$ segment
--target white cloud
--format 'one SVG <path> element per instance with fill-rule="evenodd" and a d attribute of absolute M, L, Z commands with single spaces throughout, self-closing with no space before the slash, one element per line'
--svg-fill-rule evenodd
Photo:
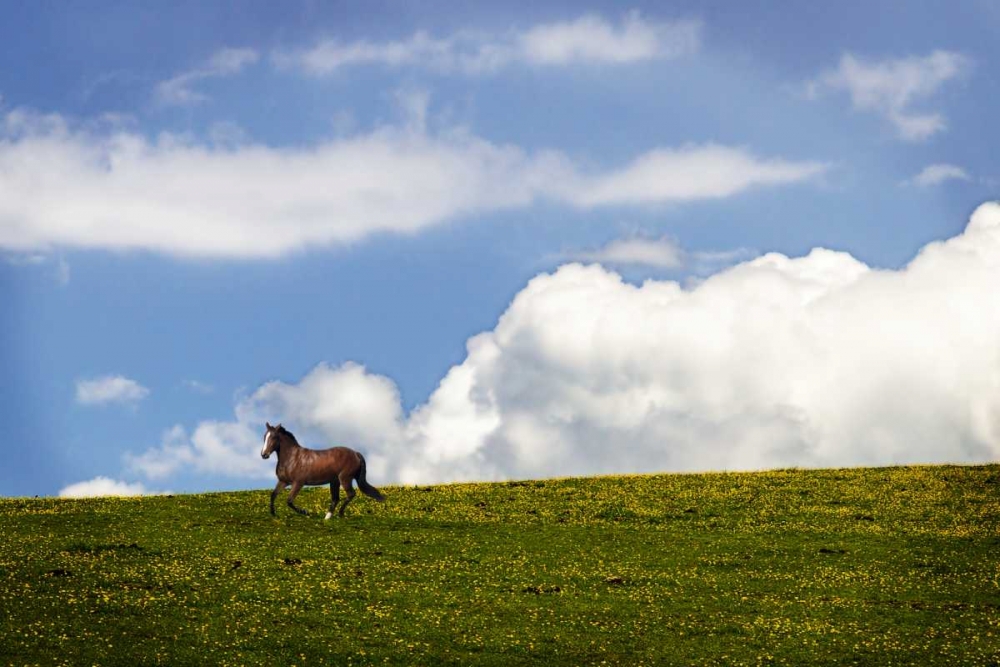
<path fill-rule="evenodd" d="M 745 248 L 723 251 L 698 251 L 690 252 L 681 247 L 676 241 L 668 237 L 648 238 L 634 236 L 626 238 L 615 239 L 595 250 L 570 252 L 564 255 L 565 259 L 582 262 L 594 262 L 613 267 L 643 267 L 666 270 L 685 269 L 696 274 L 714 273 L 726 266 L 754 257 L 757 253 Z"/>
<path fill-rule="evenodd" d="M 528 152 L 516 146 L 495 144 L 459 129 L 428 133 L 421 119 L 425 103 L 417 95 L 401 101 L 419 116 L 402 127 L 384 127 L 367 134 L 335 139 L 311 147 L 277 148 L 251 143 L 227 146 L 163 136 L 154 142 L 123 130 L 105 135 L 74 129 L 59 115 L 41 116 L 18 110 L 5 115 L 6 140 L 0 139 L 0 248 L 31 253 L 56 247 L 148 250 L 181 256 L 212 257 L 275 257 L 299 250 L 352 242 L 378 232 L 410 233 L 457 218 L 528 206 L 545 199 L 580 208 L 658 204 L 728 197 L 752 188 L 798 183 L 823 173 L 824 163 L 758 157 L 746 149 L 712 145 L 651 149 L 620 169 L 584 169 L 559 151 Z"/>
<path fill-rule="evenodd" d="M 350 362 L 336 368 L 321 363 L 295 385 L 278 382 L 270 382 L 257 389 L 249 398 L 241 402 L 237 411 L 241 422 L 262 422 L 276 414 L 292 424 L 315 425 L 321 430 L 314 434 L 332 442 L 352 442 L 367 446 L 399 440 L 403 417 L 398 390 L 390 379 L 368 373 L 363 366 Z"/>
<path fill-rule="evenodd" d="M 149 491 L 141 482 L 131 483 L 115 480 L 103 476 L 99 476 L 93 479 L 72 484 L 60 490 L 58 496 L 69 498 L 82 498 L 112 496 L 129 496 L 160 495 L 170 493 L 166 491 Z"/>
<path fill-rule="evenodd" d="M 662 58 L 671 58 L 694 53 L 699 49 L 701 24 L 695 21 L 651 22 L 644 20 L 636 10 L 627 14 L 619 26 L 612 25 L 599 16 L 587 15 L 573 21 L 536 26 L 519 35 L 517 41 L 521 57 L 527 62 L 546 65 L 566 65 L 574 62 L 623 63 Z"/>
<path fill-rule="evenodd" d="M 955 165 L 941 163 L 928 166 L 904 184 L 911 184 L 923 187 L 927 187 L 939 185 L 949 180 L 959 180 L 970 181 L 971 177 L 966 170 Z"/>
<path fill-rule="evenodd" d="M 779 159 L 762 159 L 743 149 L 712 144 L 684 146 L 678 149 L 655 149 L 643 154 L 622 169 L 572 183 L 566 198 L 583 207 L 625 203 L 640 204 L 724 198 L 757 186 L 771 186 L 799 182 L 822 174 L 829 166 L 820 162 L 798 162 Z"/>
<path fill-rule="evenodd" d="M 230 76 L 239 73 L 247 66 L 259 61 L 259 54 L 251 48 L 226 48 L 217 52 L 202 66 L 180 74 L 156 85 L 155 94 L 158 102 L 169 105 L 191 105 L 206 101 L 208 97 L 194 89 L 194 85 L 206 79 Z"/>
<path fill-rule="evenodd" d="M 699 21 L 687 20 L 661 22 L 644 19 L 637 11 L 627 13 L 617 26 L 598 15 L 585 15 L 571 21 L 537 25 L 525 30 L 513 30 L 498 34 L 464 31 L 438 39 L 420 30 L 404 40 L 384 42 L 326 40 L 309 49 L 275 54 L 274 59 L 279 66 L 299 68 L 312 75 L 326 75 L 352 66 L 375 65 L 390 67 L 420 67 L 437 71 L 476 74 L 490 73 L 514 64 L 537 66 L 566 66 L 574 63 L 621 64 L 645 60 L 673 58 L 697 52 L 700 46 L 701 26 Z"/>
<path fill-rule="evenodd" d="M 211 471 L 232 472 L 257 461 L 263 420 L 280 421 L 317 446 L 340 444 L 362 448 L 368 459 L 371 480 L 413 482 L 634 472 L 994 461 L 1000 456 L 1000 304 L 1000 203 L 981 205 L 961 235 L 925 246 L 908 265 L 898 270 L 873 270 L 847 254 L 819 248 L 798 259 L 770 253 L 725 270 L 686 290 L 673 281 L 648 281 L 635 287 L 603 267 L 572 264 L 535 278 L 518 294 L 492 330 L 469 339 L 466 360 L 451 369 L 427 402 L 405 417 L 393 382 L 351 363 L 337 368 L 321 365 L 296 384 L 268 383 L 237 406 L 235 422 L 202 424 L 219 430 Z"/>
<path fill-rule="evenodd" d="M 823 73 L 808 85 L 808 93 L 814 97 L 824 89 L 848 91 L 855 109 L 875 112 L 884 116 L 893 124 L 902 139 L 913 141 L 925 139 L 947 128 L 947 121 L 941 113 L 916 111 L 912 108 L 913 102 L 932 97 L 947 82 L 968 73 L 972 67 L 972 60 L 963 54 L 935 49 L 931 54 L 921 57 L 916 56 L 878 61 L 867 61 L 849 53 L 843 55 L 837 69 Z"/>
<path fill-rule="evenodd" d="M 85 405 L 102 405 L 112 403 L 134 404 L 142 400 L 150 393 L 148 389 L 131 379 L 118 375 L 109 375 L 96 378 L 76 381 L 76 402 Z"/>
<path fill-rule="evenodd" d="M 206 421 L 200 423 L 190 437 L 182 426 L 176 424 L 163 435 L 160 445 L 149 449 L 138 455 L 129 453 L 124 456 L 126 467 L 151 479 L 162 479 L 182 470 L 246 478 L 266 478 L 273 475 L 273 460 L 270 466 L 259 457 L 260 437 L 254 428 L 244 422 L 228 422 Z"/>
<path fill-rule="evenodd" d="M 611 265 L 634 265 L 665 269 L 674 269 L 682 267 L 685 262 L 685 254 L 682 248 L 669 238 L 649 239 L 637 238 L 615 239 L 597 250 L 574 253 L 572 258 L 585 262 L 595 262 Z"/>

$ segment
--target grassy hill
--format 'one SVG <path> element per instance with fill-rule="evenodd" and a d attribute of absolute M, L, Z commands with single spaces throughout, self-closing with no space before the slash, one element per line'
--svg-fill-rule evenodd
<path fill-rule="evenodd" d="M 330 496 L 326 487 L 304 491 L 299 502 L 312 516 L 300 517 L 279 504 L 279 519 L 267 514 L 268 491 L 122 499 L 0 499 L 0 664 L 204 665 L 211 664 L 568 664 L 915 664 L 996 665 L 1000 659 L 1000 465 L 616 477 L 383 489 L 389 500 L 382 506 L 359 496 L 345 520 L 321 520 Z"/>

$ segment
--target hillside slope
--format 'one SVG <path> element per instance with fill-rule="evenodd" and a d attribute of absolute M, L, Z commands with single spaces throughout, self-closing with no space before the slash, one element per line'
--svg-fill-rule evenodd
<path fill-rule="evenodd" d="M 277 520 L 267 514 L 268 491 L 119 499 L 0 499 L 0 664 L 602 664 L 997 664 L 1000 643 L 1000 465 L 613 477 L 385 489 L 387 503 L 355 500 L 345 520 L 321 520 L 330 496 L 325 487 L 304 491 L 298 503 L 312 514 L 301 518 L 280 505 Z"/>

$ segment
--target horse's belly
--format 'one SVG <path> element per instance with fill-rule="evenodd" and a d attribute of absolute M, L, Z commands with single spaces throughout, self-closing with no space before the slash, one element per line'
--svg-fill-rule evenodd
<path fill-rule="evenodd" d="M 331 466 L 326 466 L 309 472 L 304 483 L 308 485 L 321 485 L 338 480 L 338 476 L 340 471 Z"/>

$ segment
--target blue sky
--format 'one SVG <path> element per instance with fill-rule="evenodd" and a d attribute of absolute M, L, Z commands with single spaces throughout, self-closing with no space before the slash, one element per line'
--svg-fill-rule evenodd
<path fill-rule="evenodd" d="M 54 495 L 77 483 L 77 492 L 195 491 L 268 486 L 268 469 L 255 455 L 264 420 L 281 421 L 314 447 L 344 444 L 369 452 L 373 481 L 416 482 L 641 471 L 994 460 L 1000 448 L 996 301 L 987 288 L 999 259 L 977 249 L 979 269 L 947 259 L 967 246 L 992 249 L 992 209 L 972 213 L 998 195 L 1000 171 L 995 157 L 1000 11 L 995 3 L 707 3 L 341 4 L 251 3 L 234 13 L 222 3 L 2 5 L 0 65 L 0 293 L 3 299 L 0 398 L 10 451 L 0 474 L 0 495 Z M 970 312 L 971 328 L 942 333 L 935 286 L 951 286 L 957 324 Z M 884 396 L 904 388 L 919 396 L 861 409 L 850 399 L 818 407 L 809 396 Z M 841 377 L 829 357 L 855 353 L 858 369 L 878 365 L 878 382 Z M 748 356 L 769 361 L 768 367 L 740 367 Z"/>

